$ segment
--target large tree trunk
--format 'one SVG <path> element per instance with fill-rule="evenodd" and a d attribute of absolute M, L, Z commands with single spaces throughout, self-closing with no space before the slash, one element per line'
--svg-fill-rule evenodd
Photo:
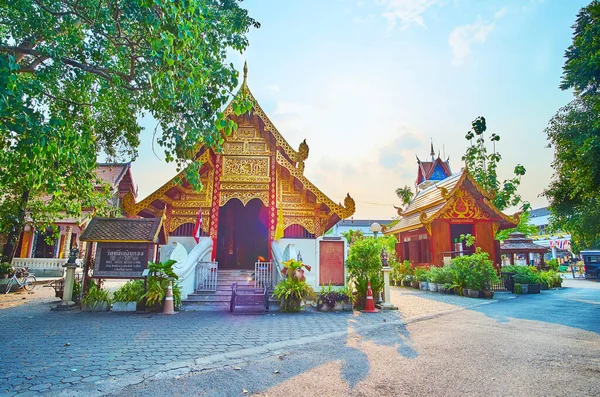
<path fill-rule="evenodd" d="M 25 215 L 26 209 L 29 199 L 30 191 L 26 189 L 22 194 L 18 212 L 17 216 L 17 220 L 8 234 L 6 243 L 3 248 L 2 257 L 2 261 L 11 263 L 15 255 L 19 237 L 22 232 L 25 219 Z"/>

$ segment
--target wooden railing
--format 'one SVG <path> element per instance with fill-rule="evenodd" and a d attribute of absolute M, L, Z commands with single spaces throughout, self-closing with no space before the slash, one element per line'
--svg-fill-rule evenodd
<path fill-rule="evenodd" d="M 195 281 L 195 291 L 199 292 L 202 291 L 216 291 L 218 283 L 218 262 L 214 261 L 207 262 L 203 262 L 199 261 L 196 266 Z"/>

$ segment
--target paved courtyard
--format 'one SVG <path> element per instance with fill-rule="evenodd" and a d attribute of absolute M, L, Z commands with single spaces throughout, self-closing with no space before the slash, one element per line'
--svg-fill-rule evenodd
<path fill-rule="evenodd" d="M 0 310 L 0 320 L 3 330 L 0 341 L 4 349 L 3 370 L 0 374 L 0 390 L 6 396 L 36 394 L 47 392 L 55 393 L 61 390 L 111 390 L 111 386 L 131 382 L 166 370 L 194 366 L 201 369 L 212 361 L 273 351 L 293 343 L 307 343 L 327 338 L 344 338 L 349 332 L 377 327 L 390 323 L 403 323 L 450 311 L 493 303 L 489 301 L 423 292 L 411 289 L 393 288 L 392 300 L 401 310 L 367 314 L 357 312 L 331 313 L 307 312 L 298 314 L 234 315 L 227 313 L 201 312 L 183 312 L 171 317 L 154 314 L 90 313 L 78 312 L 50 312 L 49 308 L 56 299 L 50 297 L 31 302 L 26 305 Z"/>

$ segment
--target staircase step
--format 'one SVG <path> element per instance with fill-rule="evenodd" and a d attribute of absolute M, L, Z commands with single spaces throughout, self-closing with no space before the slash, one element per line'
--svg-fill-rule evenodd
<path fill-rule="evenodd" d="M 186 311 L 229 311 L 230 306 L 229 302 L 212 302 L 190 301 L 185 300 L 181 303 L 183 303 L 183 310 Z"/>
<path fill-rule="evenodd" d="M 187 302 L 230 302 L 231 300 L 231 295 L 199 295 L 191 294 L 184 300 L 182 301 Z"/>

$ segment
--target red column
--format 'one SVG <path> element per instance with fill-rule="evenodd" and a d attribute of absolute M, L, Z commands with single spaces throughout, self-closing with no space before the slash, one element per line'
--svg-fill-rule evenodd
<path fill-rule="evenodd" d="M 210 227 L 209 231 L 210 237 L 213 241 L 213 245 L 212 258 L 213 262 L 216 259 L 217 247 L 218 228 L 220 195 L 220 189 L 221 187 L 220 182 L 222 166 L 222 158 L 220 155 L 216 155 L 214 173 L 213 195 L 212 200 L 212 205 L 210 213 Z"/>

